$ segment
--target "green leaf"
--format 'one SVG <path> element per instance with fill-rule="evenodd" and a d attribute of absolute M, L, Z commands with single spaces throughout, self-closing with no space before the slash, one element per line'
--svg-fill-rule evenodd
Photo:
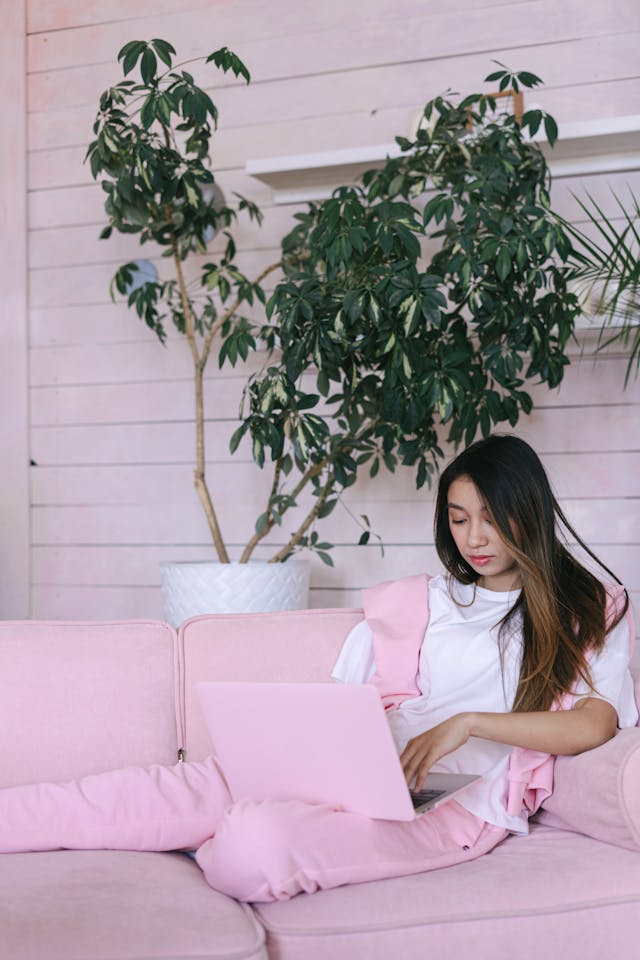
<path fill-rule="evenodd" d="M 522 84 L 523 86 L 531 88 L 536 86 L 542 84 L 542 80 L 536 75 L 527 71 L 522 71 L 517 74 L 518 79 Z"/>
<path fill-rule="evenodd" d="M 147 47 L 146 41 L 131 41 L 122 47 L 117 56 L 118 61 L 123 61 L 123 72 L 125 76 L 133 70 L 139 57 Z"/>
<path fill-rule="evenodd" d="M 262 468 L 264 466 L 265 456 L 264 444 L 260 438 L 254 435 L 252 448 L 253 458 L 257 465 Z"/>
<path fill-rule="evenodd" d="M 324 397 L 328 396 L 329 388 L 329 380 L 326 372 L 322 369 L 318 370 L 317 382 L 317 386 L 320 393 Z"/>
<path fill-rule="evenodd" d="M 140 66 L 142 79 L 145 84 L 149 84 L 155 78 L 157 67 L 157 60 L 155 54 L 151 48 L 147 47 L 143 53 Z"/>
<path fill-rule="evenodd" d="M 168 42 L 164 40 L 156 38 L 152 40 L 152 45 L 159 58 L 170 68 L 172 64 L 172 54 L 175 55 L 177 50 Z"/>
<path fill-rule="evenodd" d="M 496 271 L 500 280 L 504 281 L 511 271 L 511 257 L 507 247 L 503 246 L 498 254 L 496 262 Z"/>
<path fill-rule="evenodd" d="M 334 565 L 332 557 L 328 554 L 322 551 L 316 551 L 316 554 L 324 564 L 332 568 Z"/>
<path fill-rule="evenodd" d="M 532 137 L 537 133 L 543 118 L 542 112 L 538 110 L 532 110 L 527 112 L 523 115 L 522 122 L 523 128 L 528 128 Z"/>
<path fill-rule="evenodd" d="M 365 545 L 369 542 L 370 536 L 370 531 L 364 531 L 361 535 L 358 541 L 358 545 Z"/>
<path fill-rule="evenodd" d="M 250 74 L 243 62 L 231 51 L 225 46 L 214 52 L 207 57 L 205 62 L 208 63 L 213 61 L 215 65 L 226 73 L 231 70 L 237 78 L 241 74 L 249 84 L 250 80 Z"/>
<path fill-rule="evenodd" d="M 233 455 L 237 449 L 241 440 L 249 427 L 249 421 L 247 421 L 235 430 L 231 438 L 229 446 L 230 451 Z"/>
<path fill-rule="evenodd" d="M 484 82 L 493 82 L 497 81 L 501 79 L 505 76 L 506 70 L 499 70 L 501 71 L 496 71 L 490 74 L 484 78 Z"/>
<path fill-rule="evenodd" d="M 145 129 L 149 129 L 155 120 L 156 116 L 155 98 L 153 93 L 150 93 L 145 100 L 141 109 L 140 118 L 142 125 Z"/>
<path fill-rule="evenodd" d="M 545 114 L 544 119 L 544 125 L 547 138 L 550 146 L 554 145 L 558 137 L 558 128 L 556 122 L 552 116 L 548 114 Z"/>

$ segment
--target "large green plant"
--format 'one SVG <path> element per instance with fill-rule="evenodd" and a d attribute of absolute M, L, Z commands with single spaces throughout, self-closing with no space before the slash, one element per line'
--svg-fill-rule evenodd
<path fill-rule="evenodd" d="M 458 103 L 442 96 L 428 103 L 415 140 L 397 138 L 404 155 L 297 215 L 297 225 L 283 242 L 282 258 L 251 281 L 237 267 L 230 227 L 237 211 L 207 201 L 205 191 L 213 182 L 209 150 L 218 110 L 182 65 L 173 66 L 174 48 L 163 40 L 129 42 L 119 53 L 126 76 L 139 65 L 140 80 L 123 80 L 103 93 L 88 154 L 94 177 L 102 180 L 109 223 L 104 231 L 134 232 L 162 246 L 173 264 L 173 278 L 132 287 L 134 264 L 124 264 L 113 283 L 161 340 L 167 317 L 187 339 L 193 361 L 196 402 L 196 483 L 220 560 L 229 560 L 205 477 L 203 394 L 205 365 L 216 350 L 219 362 L 243 360 L 259 340 L 269 351 L 264 368 L 248 380 L 241 422 L 232 439 L 232 452 L 249 433 L 254 461 L 262 468 L 270 458 L 273 472 L 270 493 L 240 560 L 245 561 L 275 526 L 296 518 L 270 559 L 280 562 L 305 545 L 332 562 L 316 528 L 364 468 L 373 478 L 382 465 L 392 471 L 399 462 L 416 466 L 418 487 L 429 480 L 441 455 L 438 428 L 444 423 L 453 442 L 467 441 L 505 421 L 512 425 L 532 407 L 525 380 L 535 378 L 556 387 L 568 360 L 564 352 L 579 305 L 567 288 L 563 264 L 571 249 L 565 230 L 549 208 L 549 176 L 543 155 L 529 137 L 544 122 L 550 141 L 556 136 L 554 120 L 537 110 L 526 113 L 520 127 L 513 116 L 498 114 L 494 97 L 475 93 Z M 204 251 L 209 229 L 225 229 L 226 246 L 222 257 L 201 267 L 199 277 L 189 284 L 183 265 L 188 256 Z M 258 331 L 239 312 L 244 305 L 265 300 L 260 281 L 278 266 L 285 271 L 268 302 L 266 319 Z M 533 75 L 499 70 L 488 79 L 506 89 L 540 82 Z M 224 47 L 206 60 L 249 80 L 247 69 Z M 236 207 L 259 219 L 257 207 L 240 197 Z M 368 519 L 363 517 L 361 543 L 369 539 Z"/>
<path fill-rule="evenodd" d="M 233 440 L 234 446 L 247 431 L 252 435 L 255 459 L 262 465 L 267 450 L 274 462 L 273 490 L 250 547 L 268 534 L 292 503 L 280 481 L 293 462 L 315 495 L 314 509 L 276 558 L 283 559 L 294 546 L 310 543 L 307 531 L 315 518 L 328 514 L 367 462 L 372 478 L 383 464 L 392 471 L 398 463 L 417 466 L 417 487 L 429 480 L 440 456 L 438 425 L 447 425 L 449 441 L 468 442 L 506 420 L 512 427 L 533 405 L 524 383 L 533 377 L 555 388 L 568 361 L 565 350 L 579 307 L 562 268 L 572 249 L 565 229 L 550 209 L 548 169 L 540 149 L 529 139 L 543 123 L 551 144 L 558 134 L 554 120 L 537 109 L 525 113 L 520 127 L 513 115 L 498 114 L 496 98 L 476 93 L 457 103 L 441 96 L 428 103 L 416 139 L 397 138 L 404 155 L 365 175 L 360 184 L 336 190 L 331 198 L 297 215 L 298 225 L 284 240 L 286 280 L 278 283 L 267 307 L 271 321 L 261 335 L 279 349 L 274 363 L 250 381 L 247 413 Z M 540 83 L 535 75 L 501 69 L 487 78 L 505 90 Z M 433 240 L 437 250 L 429 257 L 423 244 Z M 315 392 L 302 378 L 313 370 Z"/>

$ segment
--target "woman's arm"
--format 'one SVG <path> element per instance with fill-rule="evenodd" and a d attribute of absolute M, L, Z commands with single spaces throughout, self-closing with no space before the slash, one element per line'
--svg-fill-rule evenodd
<path fill-rule="evenodd" d="M 588 697 L 578 701 L 572 710 L 511 713 L 464 712 L 454 716 L 410 741 L 401 756 L 401 761 L 408 784 L 420 786 L 433 764 L 465 743 L 472 736 L 556 755 L 571 755 L 595 748 L 613 737 L 617 727 L 617 713 L 611 704 L 598 698 Z"/>

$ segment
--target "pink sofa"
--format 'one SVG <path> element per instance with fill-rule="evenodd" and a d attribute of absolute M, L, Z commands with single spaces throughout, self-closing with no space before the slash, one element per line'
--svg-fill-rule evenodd
<path fill-rule="evenodd" d="M 346 960 L 397 957 L 405 960 L 487 958 L 495 959 L 632 960 L 640 955 L 637 917 L 640 904 L 640 729 L 624 732 L 595 752 L 557 762 L 555 795 L 527 838 L 511 837 L 485 858 L 437 872 L 351 886 L 250 909 L 208 888 L 196 864 L 185 855 L 103 851 L 38 853 L 0 856 L 0 960 L 196 960 L 230 958 L 241 960 Z M 185 623 L 178 634 L 161 622 L 76 623 L 6 622 L 0 625 L 0 785 L 63 779 L 129 764 L 175 763 L 181 747 L 189 759 L 202 759 L 211 749 L 195 700 L 194 685 L 198 679 L 285 679 L 298 681 L 327 679 L 343 637 L 362 614 L 356 610 L 320 610 L 278 614 L 199 617 Z"/>

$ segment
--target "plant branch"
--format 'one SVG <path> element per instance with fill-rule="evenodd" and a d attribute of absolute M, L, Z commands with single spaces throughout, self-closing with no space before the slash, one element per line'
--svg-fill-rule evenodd
<path fill-rule="evenodd" d="M 293 550 L 316 519 L 326 500 L 333 488 L 335 481 L 334 475 L 330 472 L 326 483 L 321 492 L 316 499 L 315 503 L 298 529 L 292 536 L 286 545 L 279 550 L 268 562 L 272 563 L 281 562 L 287 559 L 293 551 Z"/>
<path fill-rule="evenodd" d="M 221 328 L 235 313 L 242 302 L 242 297 L 238 296 L 234 302 L 212 325 L 208 332 L 203 344 L 201 362 L 203 367 L 206 365 L 214 337 Z M 275 270 L 282 266 L 284 261 L 281 260 L 271 264 L 263 270 L 253 282 L 253 285 L 260 283 L 265 277 Z"/>
<path fill-rule="evenodd" d="M 255 533 L 245 546 L 240 558 L 240 563 L 247 563 L 250 557 L 258 543 L 271 531 L 276 522 L 271 507 L 272 501 L 278 490 L 279 483 L 282 469 L 282 457 L 276 461 L 273 481 L 265 512 L 266 520 L 264 525 L 261 531 Z"/>
<path fill-rule="evenodd" d="M 291 502 L 290 506 L 293 506 L 296 499 L 302 490 L 311 479 L 321 473 L 322 469 L 328 464 L 330 458 L 325 458 L 319 463 L 313 465 L 305 472 L 289 495 Z M 267 536 L 275 524 L 275 519 L 271 516 L 269 504 L 266 509 L 267 517 L 267 521 L 263 530 L 259 533 L 254 534 L 242 554 L 240 562 L 246 562 L 258 543 Z M 269 503 L 274 495 L 277 491 L 277 484 L 279 481 L 280 472 L 276 466 L 276 473 L 269 498 Z M 289 505 L 282 512 L 281 516 L 289 509 Z"/>
<path fill-rule="evenodd" d="M 172 234 L 171 245 L 183 313 L 185 321 L 185 335 L 189 344 L 193 362 L 195 368 L 199 369 L 203 367 L 202 359 L 199 354 L 198 347 L 195 335 L 195 329 L 192 309 L 187 289 L 175 235 Z"/>
<path fill-rule="evenodd" d="M 194 473 L 194 484 L 206 517 L 219 560 L 223 563 L 229 563 L 230 559 L 222 535 L 206 480 L 206 465 L 204 435 L 203 373 L 200 365 L 196 365 L 195 370 L 196 438 L 196 467 Z"/>
<path fill-rule="evenodd" d="M 203 380 L 204 362 L 199 354 L 195 333 L 193 313 L 187 291 L 175 234 L 171 235 L 171 244 L 185 323 L 185 333 L 191 352 L 194 368 L 195 406 L 196 450 L 196 465 L 194 473 L 194 484 L 206 517 L 209 528 L 220 562 L 229 563 L 230 559 L 221 532 L 206 479 L 206 463 L 204 429 L 204 384 Z"/>

